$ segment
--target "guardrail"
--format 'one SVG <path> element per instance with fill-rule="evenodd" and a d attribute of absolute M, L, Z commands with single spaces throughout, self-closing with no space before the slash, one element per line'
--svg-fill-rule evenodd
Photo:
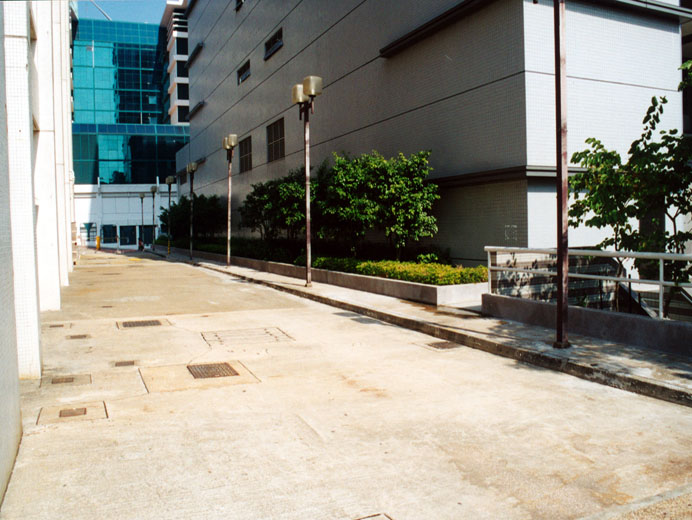
<path fill-rule="evenodd" d="M 569 249 L 568 256 L 573 257 L 601 257 L 615 259 L 625 258 L 634 259 L 645 259 L 659 262 L 659 280 L 598 275 L 583 273 L 568 273 L 568 278 L 597 280 L 628 283 L 634 283 L 658 286 L 659 298 L 658 318 L 663 320 L 663 311 L 664 291 L 665 287 L 692 287 L 692 283 L 677 283 L 665 280 L 664 271 L 664 262 L 669 261 L 681 261 L 692 262 L 692 255 L 664 253 L 610 251 L 579 249 Z M 516 254 L 540 254 L 557 256 L 557 248 L 532 248 L 485 246 L 488 259 L 488 274 L 489 293 L 492 293 L 492 272 L 509 272 L 551 276 L 557 276 L 557 271 L 540 268 L 525 268 L 493 265 L 492 259 L 493 253 Z"/>

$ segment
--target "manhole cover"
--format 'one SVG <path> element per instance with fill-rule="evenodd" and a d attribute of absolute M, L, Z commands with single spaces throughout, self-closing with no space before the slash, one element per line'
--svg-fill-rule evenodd
<path fill-rule="evenodd" d="M 448 341 L 439 341 L 435 342 L 431 342 L 426 345 L 436 349 L 441 350 L 447 350 L 456 348 L 460 347 L 460 344 L 454 342 Z"/>
<path fill-rule="evenodd" d="M 68 334 L 67 339 L 73 340 L 82 339 L 88 339 L 90 336 L 87 334 L 76 334 L 74 335 L 69 335 Z"/>
<path fill-rule="evenodd" d="M 114 366 L 117 367 L 135 366 L 135 361 L 133 360 L 128 360 L 124 361 L 119 361 L 115 362 Z"/>
<path fill-rule="evenodd" d="M 202 336 L 210 346 L 231 346 L 280 342 L 293 341 L 293 338 L 277 327 L 267 327 L 265 328 L 241 329 L 220 331 L 202 332 Z"/>
<path fill-rule="evenodd" d="M 60 384 L 73 383 L 74 381 L 74 377 L 53 377 L 51 381 L 52 384 Z"/>
<path fill-rule="evenodd" d="M 206 378 L 215 378 L 220 377 L 239 376 L 238 372 L 233 369 L 228 363 L 211 363 L 207 364 L 187 365 L 189 371 L 195 379 Z"/>
<path fill-rule="evenodd" d="M 86 415 L 87 411 L 87 409 L 83 407 L 82 408 L 66 409 L 60 410 L 59 415 L 60 418 L 72 417 Z"/>
<path fill-rule="evenodd" d="M 161 321 L 157 320 L 143 320 L 139 321 L 123 321 L 122 326 L 126 328 L 137 327 L 143 327 L 158 326 L 162 325 Z"/>

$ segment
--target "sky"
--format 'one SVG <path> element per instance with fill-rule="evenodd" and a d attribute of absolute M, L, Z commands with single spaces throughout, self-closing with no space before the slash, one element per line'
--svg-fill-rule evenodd
<path fill-rule="evenodd" d="M 142 23 L 159 24 L 166 4 L 166 0 L 95 0 L 98 5 L 115 21 L 124 21 Z M 106 20 L 106 19 L 90 0 L 81 0 L 77 1 L 79 17 Z"/>

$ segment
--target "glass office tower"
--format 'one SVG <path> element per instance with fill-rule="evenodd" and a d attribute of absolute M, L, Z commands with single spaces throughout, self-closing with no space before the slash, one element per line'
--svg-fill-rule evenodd
<path fill-rule="evenodd" d="M 188 126 L 165 124 L 171 120 L 168 114 L 167 72 L 166 28 L 155 25 L 83 19 L 73 20 L 73 88 L 74 106 L 73 139 L 75 182 L 79 184 L 148 184 L 163 183 L 166 176 L 175 174 L 175 152 L 188 141 Z"/>

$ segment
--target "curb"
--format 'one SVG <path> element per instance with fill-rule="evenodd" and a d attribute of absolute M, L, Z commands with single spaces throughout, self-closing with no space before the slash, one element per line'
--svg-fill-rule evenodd
<path fill-rule="evenodd" d="M 692 393 L 663 383 L 650 381 L 633 375 L 618 373 L 573 360 L 563 355 L 557 356 L 528 349 L 517 344 L 505 344 L 477 335 L 460 332 L 426 321 L 394 314 L 312 293 L 296 288 L 235 273 L 230 273 L 224 269 L 184 259 L 183 262 L 202 268 L 228 275 L 330 306 L 342 309 L 448 341 L 452 341 L 461 345 L 535 366 L 565 373 L 581 379 L 626 391 L 692 408 Z"/>

